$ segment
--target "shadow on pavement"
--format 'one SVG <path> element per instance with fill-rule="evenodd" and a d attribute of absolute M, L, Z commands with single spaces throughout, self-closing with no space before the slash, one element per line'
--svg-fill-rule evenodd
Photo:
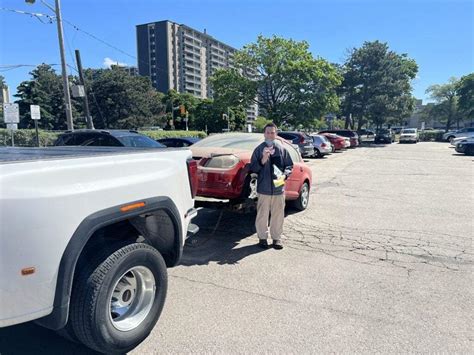
<path fill-rule="evenodd" d="M 233 264 L 237 264 L 246 257 L 255 254 L 267 251 L 257 246 L 258 239 L 253 237 L 248 246 L 248 243 L 241 243 L 244 239 L 255 234 L 255 224 L 256 212 L 243 214 L 221 210 L 202 209 L 192 223 L 199 225 L 200 229 L 197 235 L 190 238 L 186 241 L 182 259 L 180 265 L 186 266 L 205 265 L 214 262 L 220 265 Z M 297 212 L 297 211 L 288 206 L 285 211 L 285 216 Z"/>
<path fill-rule="evenodd" d="M 46 329 L 31 322 L 0 329 L 0 355 L 41 354 L 55 355 L 70 354 L 79 354 L 90 355 L 99 353 L 79 344 L 74 343 L 67 340 L 58 335 L 53 331 Z"/>

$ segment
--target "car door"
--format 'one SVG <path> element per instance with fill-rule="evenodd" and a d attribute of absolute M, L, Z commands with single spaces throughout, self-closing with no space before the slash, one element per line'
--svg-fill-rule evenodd
<path fill-rule="evenodd" d="M 289 144 L 283 141 L 283 146 L 289 153 L 294 165 L 292 173 L 289 177 L 286 182 L 285 189 L 285 193 L 286 197 L 290 199 L 296 199 L 299 195 L 299 190 L 303 180 L 303 176 L 302 159 L 298 151 Z"/>

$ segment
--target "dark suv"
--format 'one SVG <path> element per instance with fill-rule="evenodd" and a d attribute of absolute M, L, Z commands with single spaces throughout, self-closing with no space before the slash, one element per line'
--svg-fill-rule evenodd
<path fill-rule="evenodd" d="M 294 145 L 297 145 L 300 153 L 302 157 L 313 157 L 315 154 L 315 152 L 312 138 L 306 134 L 302 132 L 295 132 L 286 131 L 282 132 L 278 132 L 277 135 L 289 141 Z"/>
<path fill-rule="evenodd" d="M 318 134 L 325 133 L 331 133 L 350 138 L 350 147 L 353 148 L 358 146 L 359 144 L 359 138 L 357 133 L 351 130 L 347 129 L 334 129 L 332 130 L 324 130 L 319 132 Z"/>
<path fill-rule="evenodd" d="M 382 128 L 378 130 L 377 131 L 375 139 L 375 143 L 379 144 L 380 143 L 386 143 L 390 144 L 394 142 L 395 140 L 395 132 L 393 131 L 389 128 Z"/>
<path fill-rule="evenodd" d="M 135 131 L 119 130 L 101 130 L 79 129 L 81 130 L 68 131 L 60 135 L 54 144 L 56 146 L 117 146 L 144 148 L 161 148 L 165 146 L 146 136 Z"/>

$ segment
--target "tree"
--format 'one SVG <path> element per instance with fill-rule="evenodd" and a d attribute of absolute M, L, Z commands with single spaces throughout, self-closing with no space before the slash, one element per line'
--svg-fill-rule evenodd
<path fill-rule="evenodd" d="M 223 115 L 224 111 L 227 115 L 227 110 L 224 110 L 221 106 L 217 105 L 215 101 L 211 99 L 204 99 L 198 103 L 193 113 L 194 118 L 193 129 L 205 131 L 209 133 L 219 133 L 225 130 L 229 127 L 231 131 L 244 129 L 246 119 L 246 110 L 241 106 L 229 110 L 228 115 L 229 119 L 225 119 Z"/>
<path fill-rule="evenodd" d="M 310 52 L 308 43 L 304 41 L 300 42 L 275 36 L 269 39 L 259 35 L 256 43 L 251 43 L 235 54 L 234 59 L 235 68 L 218 71 L 213 77 L 212 82 L 216 102 L 221 105 L 234 106 L 238 104 L 246 107 L 251 103 L 258 103 L 260 109 L 265 116 L 279 125 L 284 122 L 296 125 L 320 116 L 326 112 L 336 110 L 338 106 L 338 98 L 334 89 L 341 83 L 341 78 L 334 67 L 328 62 L 321 58 L 314 58 Z"/>
<path fill-rule="evenodd" d="M 458 101 L 457 90 L 459 81 L 455 77 L 451 77 L 448 82 L 448 83 L 440 85 L 438 84 L 430 86 L 426 91 L 435 102 L 435 105 L 431 106 L 429 113 L 431 117 L 437 119 L 438 121 L 446 123 L 446 131 L 448 131 L 453 124 L 456 123 L 458 129 L 461 118 L 458 107 Z"/>
<path fill-rule="evenodd" d="M 169 128 L 185 130 L 186 126 L 186 119 L 188 119 L 188 127 L 191 127 L 193 124 L 193 113 L 200 100 L 189 93 L 179 93 L 174 90 L 169 90 L 166 95 L 162 97 L 161 101 L 165 108 L 166 115 L 167 119 L 167 127 Z"/>
<path fill-rule="evenodd" d="M 114 66 L 110 69 L 99 69 L 101 70 L 89 69 L 85 70 L 86 85 L 88 86 L 88 95 L 95 128 L 126 128 L 130 129 L 146 126 L 152 126 L 159 125 L 164 108 L 161 101 L 164 96 L 155 90 L 152 86 L 149 78 L 138 76 L 131 76 L 122 68 Z"/>
<path fill-rule="evenodd" d="M 474 73 L 463 76 L 459 81 L 457 87 L 457 92 L 459 99 L 458 101 L 459 109 L 463 115 L 467 118 L 471 120 L 471 126 L 474 119 Z"/>
<path fill-rule="evenodd" d="M 47 129 L 62 130 L 67 129 L 65 107 L 63 97 L 63 86 L 61 78 L 50 65 L 42 64 L 29 73 L 32 77 L 31 80 L 23 81 L 18 87 L 15 97 L 20 98 L 15 102 L 19 104 L 20 118 L 19 128 L 30 128 L 34 127 L 34 123 L 30 116 L 30 105 L 39 105 L 41 112 L 41 119 L 39 122 L 40 127 Z M 72 101 L 73 116 L 77 116 L 77 109 L 80 105 L 74 99 Z"/>
<path fill-rule="evenodd" d="M 342 68 L 344 79 L 339 92 L 342 98 L 341 112 L 346 118 L 346 127 L 351 126 L 358 129 L 367 124 L 373 124 L 379 127 L 386 123 L 389 118 L 397 118 L 409 116 L 414 108 L 414 100 L 411 94 L 411 80 L 415 78 L 418 68 L 417 64 L 405 54 L 398 54 L 389 50 L 388 45 L 377 41 L 372 42 L 365 42 L 361 48 L 354 48 L 349 51 L 349 56 Z M 351 123 L 348 119 L 351 115 L 353 119 Z"/>

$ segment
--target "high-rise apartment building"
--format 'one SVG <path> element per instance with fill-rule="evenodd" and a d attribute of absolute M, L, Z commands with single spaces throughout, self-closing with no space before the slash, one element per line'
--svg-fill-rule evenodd
<path fill-rule="evenodd" d="M 233 67 L 233 57 L 236 49 L 216 39 L 204 32 L 198 31 L 185 25 L 165 20 L 136 26 L 137 36 L 138 68 L 139 75 L 150 77 L 152 84 L 157 90 L 165 93 L 172 88 L 180 93 L 188 92 L 199 98 L 213 98 L 213 92 L 208 80 L 218 68 Z M 249 119 L 254 119 L 257 114 L 254 104 L 248 111 Z"/>

